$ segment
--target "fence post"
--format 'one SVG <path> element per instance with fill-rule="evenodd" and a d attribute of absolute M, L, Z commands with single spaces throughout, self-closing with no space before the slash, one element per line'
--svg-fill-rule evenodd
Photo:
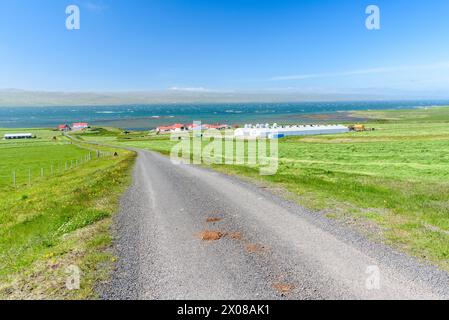
<path fill-rule="evenodd" d="M 31 186 L 31 168 L 29 168 L 28 177 L 29 186 Z"/>
<path fill-rule="evenodd" d="M 45 169 L 41 168 L 41 177 L 44 177 L 44 170 Z"/>
<path fill-rule="evenodd" d="M 50 175 L 53 175 L 53 165 L 51 165 L 50 170 Z"/>
<path fill-rule="evenodd" d="M 15 189 L 16 187 L 16 173 L 17 172 L 13 171 L 13 185 Z"/>

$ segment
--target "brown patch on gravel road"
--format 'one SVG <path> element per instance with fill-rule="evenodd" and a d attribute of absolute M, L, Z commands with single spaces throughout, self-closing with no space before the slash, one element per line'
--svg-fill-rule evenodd
<path fill-rule="evenodd" d="M 291 284 L 278 282 L 273 284 L 273 288 L 277 290 L 281 295 L 286 295 L 292 293 L 292 292 L 295 288 L 295 286 Z"/>
<path fill-rule="evenodd" d="M 240 241 L 244 238 L 240 232 L 225 232 L 217 231 L 208 230 L 201 232 L 195 235 L 204 241 L 216 241 L 226 237 L 227 238 L 234 240 Z"/>
<path fill-rule="evenodd" d="M 201 240 L 206 241 L 215 241 L 219 240 L 226 235 L 225 234 L 219 231 L 204 231 L 202 232 L 201 232 L 199 236 L 200 236 Z"/>
<path fill-rule="evenodd" d="M 206 222 L 209 223 L 218 222 L 222 220 L 222 218 L 218 217 L 211 217 L 207 218 Z"/>

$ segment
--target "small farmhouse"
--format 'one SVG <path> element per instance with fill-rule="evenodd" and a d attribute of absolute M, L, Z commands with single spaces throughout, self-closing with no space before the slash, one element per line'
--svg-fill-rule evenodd
<path fill-rule="evenodd" d="M 89 124 L 88 123 L 80 122 L 78 123 L 73 123 L 72 128 L 72 130 L 77 131 L 85 129 L 89 127 Z"/>
<path fill-rule="evenodd" d="M 156 131 L 160 133 L 178 132 L 187 130 L 187 128 L 185 125 L 181 124 L 173 124 L 175 125 L 167 126 L 161 126 L 156 128 Z"/>
<path fill-rule="evenodd" d="M 71 129 L 71 127 L 70 126 L 66 124 L 61 124 L 63 125 L 59 125 L 58 128 L 59 131 L 70 131 Z"/>

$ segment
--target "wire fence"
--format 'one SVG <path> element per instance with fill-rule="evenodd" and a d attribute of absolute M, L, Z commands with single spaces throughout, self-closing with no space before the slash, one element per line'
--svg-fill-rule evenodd
<path fill-rule="evenodd" d="M 56 161 L 53 163 L 45 166 L 29 167 L 28 169 L 12 170 L 10 181 L 6 183 L 6 186 L 10 186 L 15 189 L 19 187 L 30 186 L 46 178 L 59 175 L 70 172 L 81 167 L 87 163 L 99 158 L 110 157 L 117 154 L 114 152 L 97 150 L 93 150 L 89 148 L 84 148 L 90 151 L 81 157 L 74 159 L 60 161 Z"/>

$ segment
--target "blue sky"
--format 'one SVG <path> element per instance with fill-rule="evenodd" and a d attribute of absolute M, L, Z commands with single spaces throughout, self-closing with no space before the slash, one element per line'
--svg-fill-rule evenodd
<path fill-rule="evenodd" d="M 447 92 L 449 88 L 449 1 L 445 0 L 371 0 L 302 0 L 127 0 L 0 0 L 0 88 L 18 88 L 32 90 L 98 91 L 155 90 L 232 91 L 247 90 L 266 91 L 337 92 L 426 92 L 430 93 Z M 381 30 L 371 32 L 365 28 L 365 8 L 370 4 L 377 4 L 381 10 Z M 71 4 L 79 5 L 81 12 L 81 30 L 69 31 L 65 28 L 65 7 Z"/>

